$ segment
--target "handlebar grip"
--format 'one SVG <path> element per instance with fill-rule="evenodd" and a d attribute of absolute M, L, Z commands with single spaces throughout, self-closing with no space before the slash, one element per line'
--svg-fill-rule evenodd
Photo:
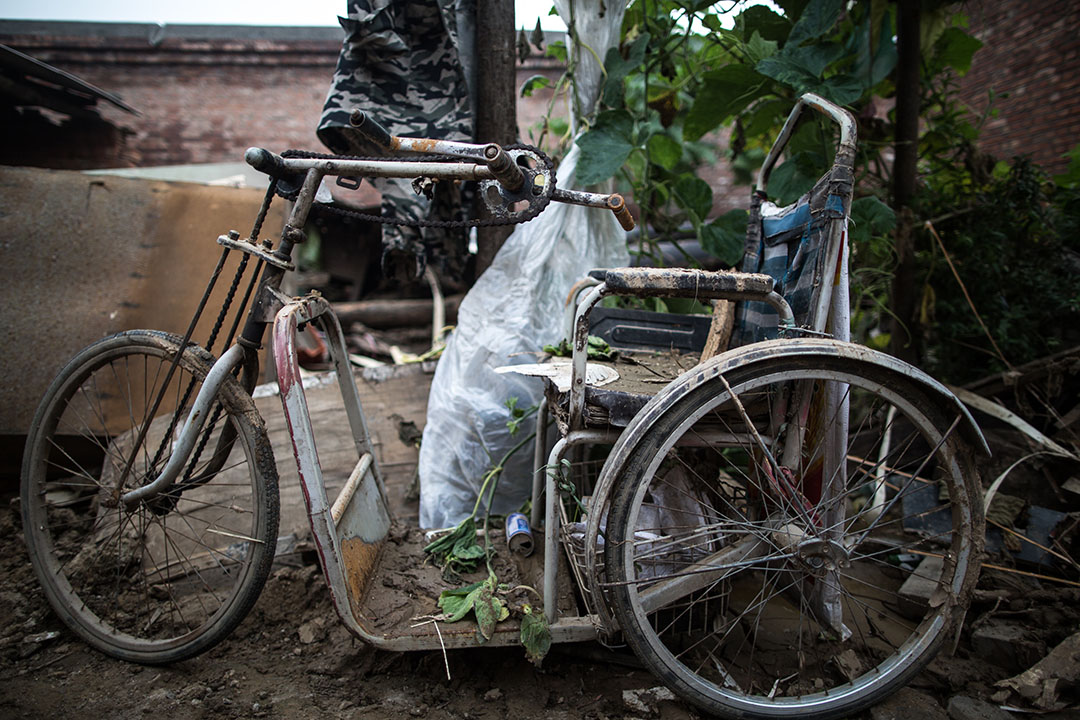
<path fill-rule="evenodd" d="M 607 201 L 607 206 L 613 213 L 624 230 L 628 232 L 635 228 L 635 222 L 623 198 L 620 194 L 612 194 Z"/>
<path fill-rule="evenodd" d="M 273 177 L 281 177 L 285 174 L 285 170 L 282 157 L 274 153 L 264 149 L 255 147 L 247 148 L 244 158 L 247 163 L 256 170 Z"/>
<path fill-rule="evenodd" d="M 391 151 L 394 145 L 392 136 L 382 125 L 359 109 L 354 109 L 350 116 L 350 125 L 367 140 L 383 151 Z"/>

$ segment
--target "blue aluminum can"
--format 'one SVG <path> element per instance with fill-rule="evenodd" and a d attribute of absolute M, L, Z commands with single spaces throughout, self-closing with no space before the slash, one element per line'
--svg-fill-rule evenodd
<path fill-rule="evenodd" d="M 534 547 L 533 537 L 526 516 L 520 513 L 511 513 L 506 518 L 505 531 L 508 545 L 511 551 L 527 557 L 532 554 Z"/>

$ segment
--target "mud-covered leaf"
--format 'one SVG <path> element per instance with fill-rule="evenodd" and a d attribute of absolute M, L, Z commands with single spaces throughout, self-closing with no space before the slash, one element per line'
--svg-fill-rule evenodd
<path fill-rule="evenodd" d="M 484 557 L 485 551 L 477 542 L 475 534 L 471 537 L 463 537 L 456 543 L 453 549 L 453 555 L 460 560 L 475 560 Z"/>
<path fill-rule="evenodd" d="M 526 651 L 529 661 L 538 666 L 549 651 L 551 646 L 551 640 L 550 629 L 545 616 L 527 605 L 523 608 L 524 612 L 521 623 L 520 639 Z"/>
<path fill-rule="evenodd" d="M 477 589 L 473 604 L 473 610 L 475 614 L 478 628 L 478 634 L 482 638 L 481 642 L 490 640 L 493 635 L 496 624 L 499 620 L 504 608 L 494 594 L 490 584 L 485 583 Z"/>

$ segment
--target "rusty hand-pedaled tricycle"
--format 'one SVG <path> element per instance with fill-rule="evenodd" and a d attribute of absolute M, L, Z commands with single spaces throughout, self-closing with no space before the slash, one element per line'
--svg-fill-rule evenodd
<path fill-rule="evenodd" d="M 574 354 L 563 381 L 551 377 L 538 431 L 531 521 L 543 531 L 543 553 L 523 579 L 540 588 L 552 643 L 604 639 L 626 643 L 670 689 L 707 712 L 736 717 L 839 717 L 878 701 L 912 677 L 958 629 L 979 567 L 983 519 L 973 458 L 986 444 L 965 408 L 937 381 L 891 357 L 848 342 L 846 231 L 853 185 L 854 121 L 845 111 L 814 95 L 800 98 L 761 170 L 752 203 L 744 272 L 633 268 L 593 271 L 570 309 Z M 508 223 L 530 219 L 552 200 L 609 208 L 632 226 L 621 197 L 557 190 L 551 163 L 538 150 L 392 137 L 361 113 L 353 113 L 355 130 L 397 155 L 369 159 L 248 150 L 247 161 L 273 178 L 250 238 L 222 235 L 223 255 L 240 254 L 236 276 L 205 350 L 178 336 L 140 329 L 108 337 L 84 349 L 60 372 L 41 404 L 28 439 L 22 477 L 22 513 L 30 556 L 51 605 L 72 631 L 106 654 L 137 663 L 165 663 L 192 657 L 222 640 L 252 608 L 274 559 L 278 520 L 277 471 L 265 427 L 251 397 L 266 327 L 271 323 L 277 379 L 318 556 L 337 612 L 352 634 L 390 651 L 474 646 L 476 625 L 379 618 L 373 596 L 388 589 L 405 553 L 419 553 L 423 543 L 403 541 L 391 514 L 338 321 L 322 296 L 288 297 L 279 288 L 323 177 L 403 177 L 479 181 L 485 202 Z M 624 374 L 626 383 L 586 382 L 594 367 L 585 357 L 591 310 L 609 295 L 689 297 L 735 304 L 738 327 L 732 349 L 683 362 L 689 368 L 667 383 L 632 383 L 633 362 L 608 368 L 603 378 Z M 325 333 L 359 460 L 333 503 L 327 497 L 297 360 L 296 329 L 310 323 Z M 800 116 L 809 108 L 823 113 L 839 126 L 835 163 L 813 190 L 793 206 L 777 208 L 766 201 L 766 182 Z M 299 187 L 277 246 L 257 237 L 277 184 Z M 578 476 L 565 459 L 583 444 L 609 448 L 598 476 Z M 494 626 L 489 645 L 519 644 L 520 619 L 514 616 Z M 209 353 L 237 294 L 242 296 L 218 358 Z M 902 598 L 899 589 L 911 581 L 930 587 L 920 599 Z M 550 452 L 545 437 L 551 415 L 561 435 Z M 254 265 L 245 293 L 238 293 L 248 265 Z"/>

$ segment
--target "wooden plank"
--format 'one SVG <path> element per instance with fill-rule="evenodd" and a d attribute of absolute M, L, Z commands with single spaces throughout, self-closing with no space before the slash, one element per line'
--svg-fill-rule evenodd
<path fill-rule="evenodd" d="M 422 431 L 426 421 L 427 400 L 434 371 L 434 362 L 362 370 L 355 373 L 357 386 L 378 462 L 382 469 L 391 511 L 397 518 L 416 523 L 419 505 L 405 500 L 405 492 L 414 475 L 418 458 L 418 448 L 406 445 L 398 437 L 399 422 L 412 422 Z M 352 438 L 337 382 L 327 381 L 327 373 L 320 373 L 305 381 L 305 391 L 328 498 L 332 502 L 358 460 L 358 454 Z M 291 443 L 276 386 L 261 386 L 256 395 L 256 405 L 266 422 L 278 469 L 281 504 L 280 534 L 296 533 L 300 537 L 308 533 L 308 522 Z"/>

